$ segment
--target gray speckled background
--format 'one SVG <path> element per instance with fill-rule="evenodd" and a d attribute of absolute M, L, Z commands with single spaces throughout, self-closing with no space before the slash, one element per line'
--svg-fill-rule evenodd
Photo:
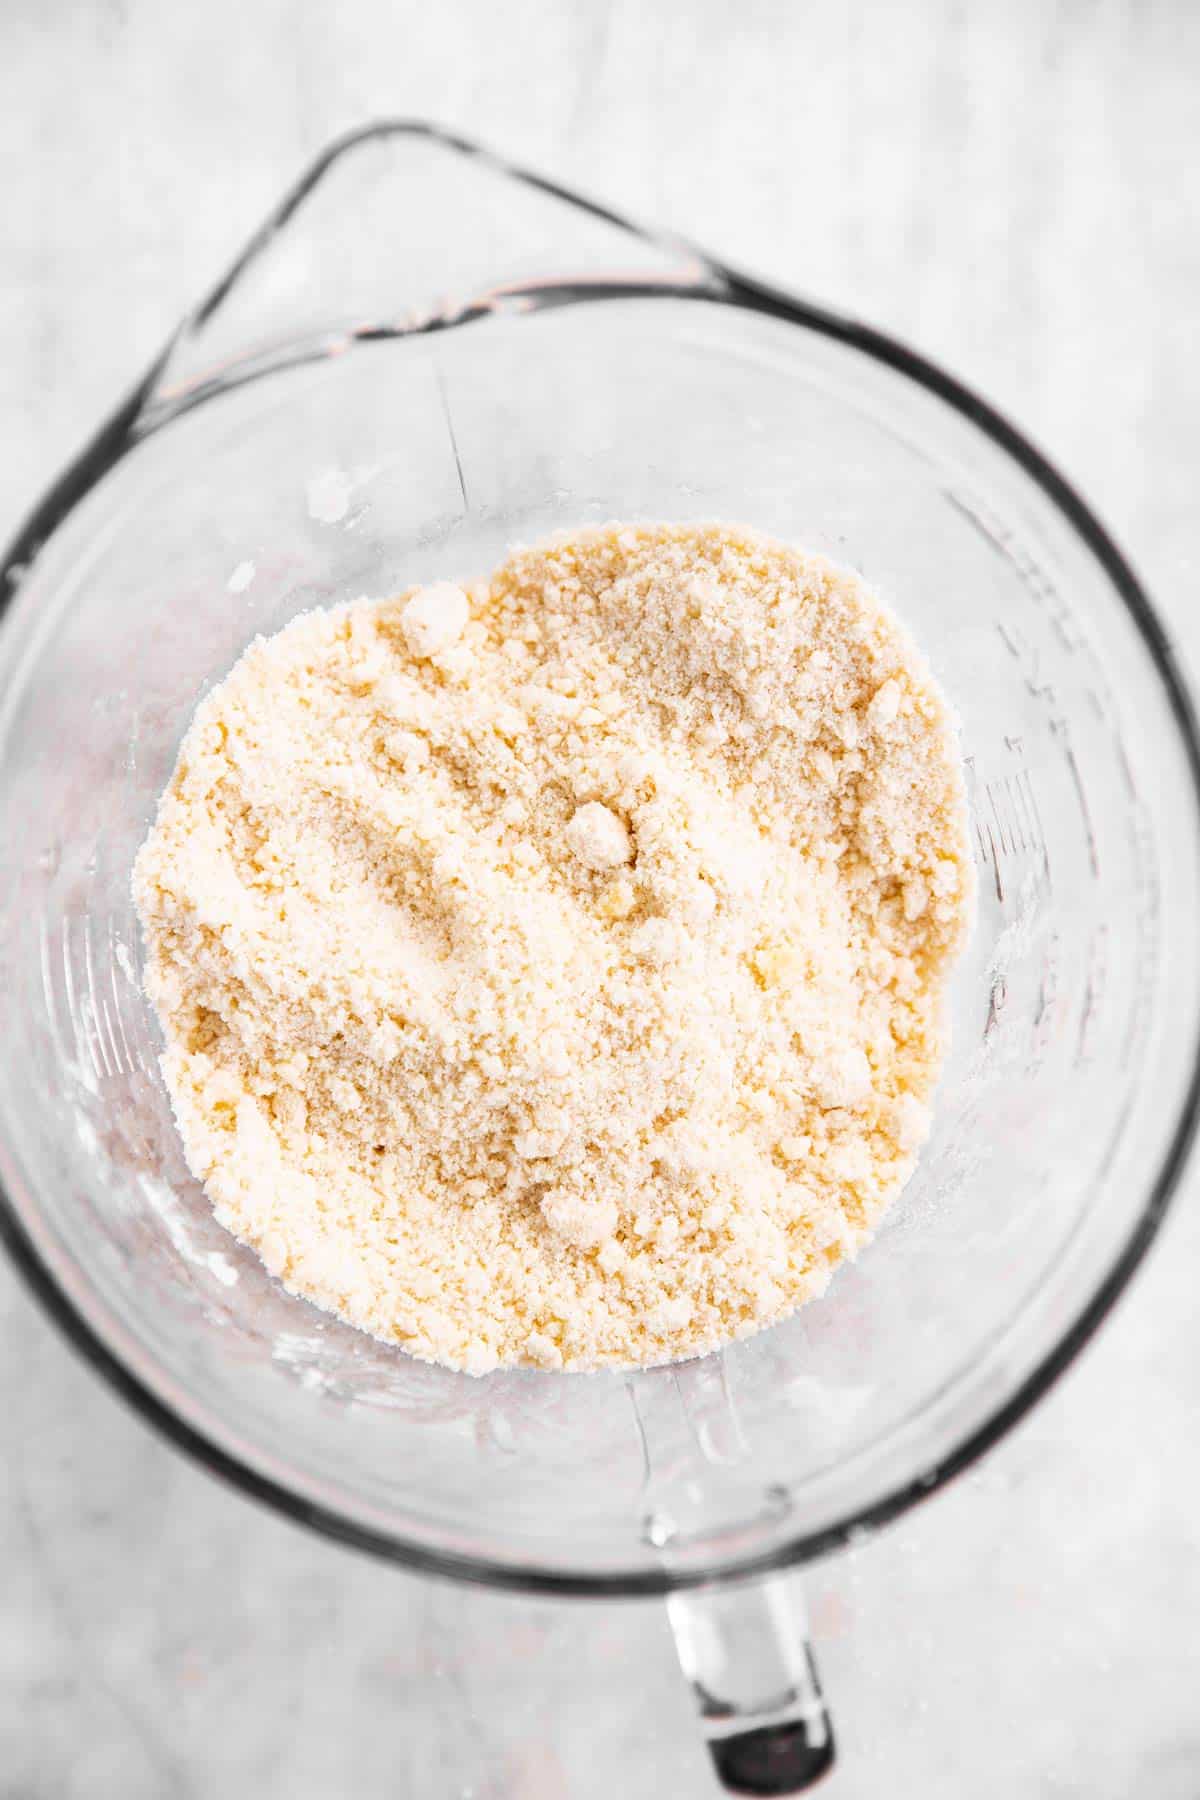
<path fill-rule="evenodd" d="M 890 325 L 983 387 L 1075 475 L 1141 565 L 1193 665 L 1200 659 L 1198 478 L 1200 239 L 1194 210 L 1200 139 L 1200 10 L 1189 0 L 1017 0 L 973 7 L 946 0 L 706 0 L 652 9 L 635 0 L 324 4 L 322 0 L 5 0 L 0 9 L 0 533 L 17 517 L 310 154 L 332 133 L 380 112 L 435 116 L 630 210 L 682 229 L 737 261 Z M 0 1794 L 1 1800 L 406 1798 L 410 1800 L 625 1800 L 716 1792 L 657 1606 L 541 1603 L 417 1582 L 309 1538 L 225 1491 L 162 1446 L 73 1360 L 8 1271 L 0 1267 Z M 1145 1273 L 1092 1350 L 1034 1417 L 970 1476 L 872 1543 L 811 1572 L 813 1622 L 843 1741 L 832 1796 L 1194 1800 L 1200 1792 L 1200 1210 L 1192 1178 Z"/>

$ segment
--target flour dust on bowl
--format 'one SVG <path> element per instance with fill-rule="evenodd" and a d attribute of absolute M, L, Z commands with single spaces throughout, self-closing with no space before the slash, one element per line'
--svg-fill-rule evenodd
<path fill-rule="evenodd" d="M 673 1628 L 723 1780 L 753 1792 L 793 1791 L 829 1764 L 833 1748 L 787 1569 L 896 1514 L 978 1454 L 1035 1400 L 1105 1314 L 1143 1253 L 1171 1196 L 1195 1123 L 1200 982 L 1197 753 L 1191 706 L 1145 596 L 1098 523 L 1019 435 L 950 379 L 875 333 L 743 281 L 685 245 L 646 235 L 434 132 L 396 126 L 361 133 L 324 157 L 31 519 L 9 556 L 0 639 L 1 978 L 10 1006 L 0 1097 L 0 1153 L 6 1241 L 49 1309 L 99 1370 L 183 1447 L 260 1498 L 346 1541 L 415 1567 L 549 1593 L 669 1594 Z M 185 1166 L 156 1062 L 161 1048 L 145 998 L 129 874 L 197 700 L 251 641 L 312 607 L 494 566 L 511 543 L 612 519 L 737 519 L 855 569 L 897 606 L 959 715 L 979 896 L 974 936 L 953 981 L 950 1050 L 922 1163 L 869 1252 L 838 1274 L 826 1298 L 716 1357 L 630 1375 L 504 1371 L 479 1379 L 418 1362 L 287 1295 L 219 1225 Z"/>

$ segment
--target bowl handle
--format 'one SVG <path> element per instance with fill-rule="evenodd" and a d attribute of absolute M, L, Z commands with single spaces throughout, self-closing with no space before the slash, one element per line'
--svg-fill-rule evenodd
<path fill-rule="evenodd" d="M 679 1591 L 668 1596 L 667 1608 L 681 1668 L 692 1686 L 711 1757 L 724 1788 L 734 1794 L 781 1796 L 805 1793 L 834 1767 L 834 1737 L 808 1636 L 806 1613 L 800 1582 L 786 1573 L 721 1587 Z"/>
<path fill-rule="evenodd" d="M 643 1450 L 643 1534 L 676 1580 L 698 1566 L 714 1578 L 672 1589 L 666 1605 L 680 1664 L 694 1692 L 706 1740 L 719 1778 L 728 1792 L 769 1796 L 800 1794 L 812 1787 L 835 1764 L 834 1738 L 808 1637 L 807 1616 L 800 1581 L 789 1571 L 737 1578 L 720 1575 L 731 1550 L 730 1532 L 721 1533 L 716 1521 L 737 1521 L 731 1535 L 787 1517 L 788 1496 L 782 1488 L 762 1488 L 736 1403 L 732 1370 L 721 1354 L 644 1372 L 629 1379 L 628 1388 Z M 751 1494 L 762 1512 L 754 1520 Z"/>

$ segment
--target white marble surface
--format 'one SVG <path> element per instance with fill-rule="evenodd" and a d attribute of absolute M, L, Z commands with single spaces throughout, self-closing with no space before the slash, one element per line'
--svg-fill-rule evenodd
<path fill-rule="evenodd" d="M 0 8 L 0 533 L 6 531 L 309 154 L 334 132 L 382 112 L 438 118 L 634 212 L 674 225 L 737 261 L 890 325 L 984 387 L 1075 475 L 1142 567 L 1194 665 L 1200 661 L 1198 464 L 1200 247 L 1193 207 L 1200 142 L 1200 10 L 1189 0 L 877 0 L 708 0 L 652 8 L 636 0 L 323 4 L 322 0 L 4 0 Z M 215 1485 L 160 1444 L 74 1361 L 5 1268 L 0 1270 L 4 1444 L 0 1500 L 0 1800 L 390 1797 L 537 1800 L 704 1796 L 715 1791 L 657 1607 L 538 1603 L 416 1582 L 305 1536 Z M 844 1751 L 830 1796 L 1193 1800 L 1200 1791 L 1200 1196 L 1193 1176 L 1146 1270 L 1096 1345 L 1039 1411 L 977 1471 L 874 1542 L 812 1572 L 814 1623 Z"/>

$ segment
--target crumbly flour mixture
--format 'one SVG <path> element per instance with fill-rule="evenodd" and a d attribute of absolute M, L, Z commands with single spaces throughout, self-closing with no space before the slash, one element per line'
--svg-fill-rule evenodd
<path fill-rule="evenodd" d="M 563 1368 L 642 1365 L 699 1353 L 772 1322 L 826 1288 L 833 1267 L 864 1243 L 913 1167 L 940 1061 L 941 990 L 967 926 L 972 891 L 959 763 L 943 700 L 905 632 L 852 573 L 740 528 L 612 525 L 515 550 L 490 578 L 464 590 L 446 583 L 305 615 L 251 648 L 198 709 L 134 876 L 148 951 L 148 989 L 167 1035 L 164 1068 L 190 1165 L 225 1223 L 292 1290 L 419 1356 L 478 1373 L 507 1363 Z"/>

